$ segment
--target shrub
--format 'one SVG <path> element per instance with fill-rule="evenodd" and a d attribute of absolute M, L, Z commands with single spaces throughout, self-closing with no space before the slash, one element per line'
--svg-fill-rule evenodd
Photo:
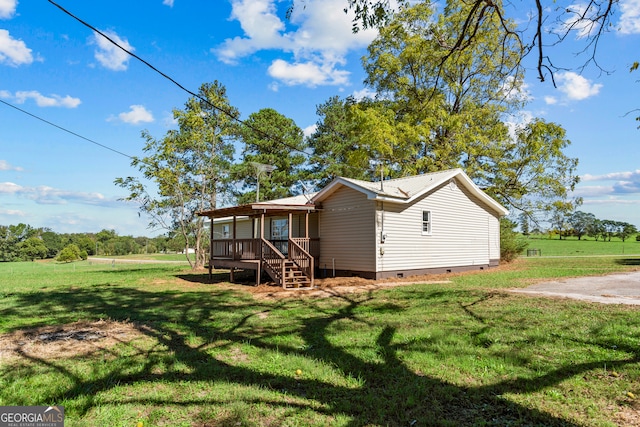
<path fill-rule="evenodd" d="M 522 238 L 519 234 L 514 231 L 516 223 L 503 217 L 500 221 L 500 240 L 501 260 L 505 262 L 510 262 L 520 255 L 528 245 L 528 242 Z"/>
<path fill-rule="evenodd" d="M 71 262 L 77 260 L 81 258 L 81 252 L 78 246 L 74 244 L 69 244 L 60 251 L 57 258 L 58 262 Z"/>

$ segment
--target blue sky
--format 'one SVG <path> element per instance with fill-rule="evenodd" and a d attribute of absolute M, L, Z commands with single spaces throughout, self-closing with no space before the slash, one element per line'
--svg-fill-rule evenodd
<path fill-rule="evenodd" d="M 57 232 L 93 232 L 113 228 L 119 235 L 155 235 L 160 232 L 147 229 L 148 218 L 138 216 L 137 207 L 118 200 L 127 194 L 113 184 L 114 178 L 136 175 L 127 156 L 140 156 L 144 141 L 139 134 L 145 129 L 158 139 L 174 126 L 171 110 L 182 108 L 189 95 L 132 57 L 126 55 L 45 0 L 0 0 L 0 99 L 93 141 L 82 139 L 44 123 L 5 104 L 0 104 L 0 225 L 26 223 L 36 227 L 48 227 Z M 263 108 L 272 108 L 289 117 L 309 133 L 316 122 L 316 107 L 332 96 L 366 95 L 360 59 L 376 33 L 369 30 L 352 35 L 350 18 L 342 12 L 347 0 L 309 0 L 287 20 L 284 13 L 290 2 L 271 0 L 221 0 L 202 2 L 167 0 L 88 2 L 84 0 L 58 0 L 61 6 L 105 33 L 195 93 L 202 83 L 217 80 L 225 86 L 230 101 L 245 117 Z M 594 213 L 597 217 L 640 224 L 640 153 L 635 109 L 639 108 L 640 72 L 629 73 L 630 64 L 636 60 L 640 43 L 640 0 L 622 0 L 612 28 L 600 42 L 597 59 L 601 67 L 612 73 L 604 73 L 592 65 L 581 73 L 567 71 L 556 74 L 557 89 L 548 81 L 540 84 L 533 69 L 528 72 L 527 89 L 530 101 L 520 119 L 540 117 L 563 125 L 572 144 L 566 153 L 581 160 L 577 171 L 583 178 L 576 192 L 586 200 L 581 210 Z M 584 47 L 579 40 L 571 39 L 553 52 L 559 65 L 574 67 L 585 59 L 573 55 Z"/>

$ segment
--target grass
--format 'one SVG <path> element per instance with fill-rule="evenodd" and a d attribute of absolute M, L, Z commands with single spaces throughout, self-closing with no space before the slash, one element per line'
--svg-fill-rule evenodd
<path fill-rule="evenodd" d="M 186 255 L 177 253 L 164 254 L 156 253 L 151 253 L 149 254 L 133 254 L 129 255 L 115 256 L 101 255 L 91 257 L 98 259 L 102 258 L 112 260 L 110 259 L 121 260 L 141 260 L 145 261 L 150 260 L 158 261 L 181 262 L 188 263 Z M 195 260 L 195 254 L 189 254 L 190 260 Z"/>
<path fill-rule="evenodd" d="M 178 265 L 98 265 L 56 266 L 25 263 L 0 264 L 0 335 L 32 327 L 104 319 L 133 323 L 140 333 L 136 339 L 74 357 L 53 358 L 38 354 L 3 360 L 0 369 L 0 405 L 65 405 L 66 426 L 182 426 L 359 426 L 363 425 L 606 426 L 638 424 L 640 385 L 640 308 L 632 306 L 603 305 L 567 300 L 536 298 L 508 293 L 505 289 L 544 279 L 637 270 L 640 257 L 570 258 L 528 258 L 502 268 L 480 273 L 453 275 L 449 284 L 407 286 L 326 298 L 257 299 L 245 286 L 224 283 L 222 274 L 214 284 Z"/>
<path fill-rule="evenodd" d="M 544 256 L 584 256 L 607 255 L 615 256 L 630 255 L 640 255 L 640 242 L 635 240 L 635 235 L 623 242 L 618 238 L 612 238 L 611 241 L 595 240 L 584 235 L 580 241 L 575 237 L 569 237 L 559 240 L 557 236 L 550 238 L 545 235 L 532 235 L 527 240 L 530 246 L 523 252 L 526 254 L 527 250 L 536 249 L 540 251 L 538 254 Z"/>

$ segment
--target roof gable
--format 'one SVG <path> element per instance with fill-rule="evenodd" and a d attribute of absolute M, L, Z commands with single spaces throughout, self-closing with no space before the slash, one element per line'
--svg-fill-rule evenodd
<path fill-rule="evenodd" d="M 508 215 L 508 210 L 483 192 L 466 174 L 463 170 L 458 168 L 449 170 L 395 179 L 385 180 L 381 182 L 372 182 L 348 178 L 338 177 L 312 198 L 312 202 L 321 202 L 342 186 L 348 187 L 365 194 L 370 199 L 405 204 L 411 203 L 428 192 L 441 185 L 455 179 L 490 208 L 501 215 Z"/>

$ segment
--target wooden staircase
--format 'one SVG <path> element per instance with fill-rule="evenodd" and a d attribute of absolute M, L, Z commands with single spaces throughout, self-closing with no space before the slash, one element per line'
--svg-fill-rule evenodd
<path fill-rule="evenodd" d="M 311 279 L 305 275 L 301 268 L 294 263 L 294 262 L 290 260 L 286 260 L 284 263 L 284 277 L 281 282 L 283 288 L 292 288 L 311 287 Z"/>
<path fill-rule="evenodd" d="M 305 256 L 299 263 L 291 259 L 284 255 L 268 241 L 263 239 L 262 241 L 261 258 L 263 268 L 276 283 L 286 289 L 299 289 L 313 287 L 313 258 L 303 250 L 304 254 L 309 256 L 310 260 Z M 300 259 L 299 250 L 295 251 L 291 251 L 291 241 L 290 244 L 289 257 L 293 252 L 297 253 L 296 258 Z M 300 264 L 307 264 L 307 268 L 301 267 Z M 298 244 L 292 243 L 296 246 L 301 249 Z"/>

